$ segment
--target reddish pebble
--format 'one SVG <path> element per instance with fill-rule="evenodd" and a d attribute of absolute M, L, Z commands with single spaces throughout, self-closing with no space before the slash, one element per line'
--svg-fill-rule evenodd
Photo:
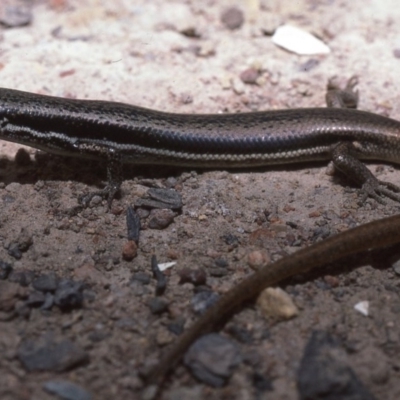
<path fill-rule="evenodd" d="M 202 269 L 197 269 L 183 268 L 178 272 L 180 279 L 180 284 L 186 283 L 188 282 L 193 284 L 194 285 L 204 285 L 206 282 L 207 277 L 205 271 Z"/>
<path fill-rule="evenodd" d="M 333 288 L 338 287 L 340 282 L 339 283 L 339 279 L 337 277 L 329 275 L 326 275 L 324 278 L 324 280 L 327 284 Z"/>
<path fill-rule="evenodd" d="M 240 78 L 244 83 L 249 84 L 255 84 L 258 82 L 256 82 L 259 77 L 259 71 L 253 68 L 248 68 L 240 74 Z"/>
<path fill-rule="evenodd" d="M 122 250 L 122 256 L 124 260 L 129 261 L 136 257 L 137 253 L 137 244 L 132 240 L 130 240 L 125 243 Z"/>
<path fill-rule="evenodd" d="M 264 250 L 255 250 L 248 254 L 247 259 L 248 264 L 251 268 L 256 270 L 270 263 L 271 260 L 268 252 Z"/>

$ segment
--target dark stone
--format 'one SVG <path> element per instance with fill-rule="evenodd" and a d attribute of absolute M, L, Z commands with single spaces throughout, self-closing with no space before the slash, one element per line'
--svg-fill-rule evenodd
<path fill-rule="evenodd" d="M 239 342 L 248 344 L 253 342 L 253 338 L 252 331 L 236 325 L 229 325 L 228 330 L 231 335 Z"/>
<path fill-rule="evenodd" d="M 110 336 L 110 333 L 104 330 L 94 329 L 96 330 L 94 330 L 88 334 L 88 339 L 93 342 L 99 342 L 105 339 Z"/>
<path fill-rule="evenodd" d="M 33 291 L 35 292 L 30 293 L 28 298 L 26 302 L 29 307 L 40 307 L 45 301 L 45 295 L 41 292 L 37 291 Z"/>
<path fill-rule="evenodd" d="M 45 295 L 45 300 L 41 307 L 39 308 L 42 310 L 49 310 L 53 307 L 54 303 L 54 295 L 48 292 Z"/>
<path fill-rule="evenodd" d="M 176 335 L 179 335 L 183 333 L 184 329 L 185 319 L 182 317 L 178 317 L 178 318 L 167 325 L 168 330 Z"/>
<path fill-rule="evenodd" d="M 64 400 L 92 400 L 92 395 L 87 391 L 80 386 L 72 382 L 67 381 L 63 380 L 54 380 L 52 381 L 48 381 L 43 384 L 43 388 L 48 392 L 56 395 L 60 398 Z"/>
<path fill-rule="evenodd" d="M 51 272 L 47 274 L 43 274 L 39 276 L 35 279 L 33 280 L 32 284 L 35 289 L 42 292 L 53 292 L 57 289 L 58 283 L 58 279 L 55 273 Z"/>
<path fill-rule="evenodd" d="M 59 372 L 69 370 L 88 361 L 88 355 L 81 347 L 67 339 L 60 342 L 55 342 L 51 339 L 43 338 L 35 341 L 30 339 L 22 341 L 19 347 L 17 355 L 24 368 L 29 371 L 55 371 Z"/>
<path fill-rule="evenodd" d="M 127 210 L 126 216 L 127 230 L 128 231 L 127 235 L 127 239 L 133 241 L 137 244 L 139 240 L 140 231 L 141 227 L 140 218 L 139 216 L 131 206 L 129 206 Z"/>
<path fill-rule="evenodd" d="M 271 391 L 273 390 L 273 386 L 271 380 L 267 378 L 263 375 L 259 373 L 255 372 L 253 376 L 253 384 L 256 389 L 260 392 Z"/>
<path fill-rule="evenodd" d="M 60 281 L 54 296 L 54 303 L 63 310 L 67 310 L 81 307 L 83 302 L 83 284 L 80 282 L 76 282 L 72 280 L 66 279 Z"/>
<path fill-rule="evenodd" d="M 155 255 L 154 254 L 151 258 L 151 269 L 153 273 L 153 276 L 156 280 L 156 287 L 155 292 L 156 296 L 160 296 L 161 295 L 165 292 L 167 283 L 166 278 L 164 274 L 160 269 L 158 265 L 157 259 Z"/>
<path fill-rule="evenodd" d="M 135 207 L 143 207 L 152 208 L 165 209 L 178 210 L 182 208 L 182 198 L 180 194 L 176 191 L 172 189 L 154 188 L 150 188 L 147 193 L 150 198 L 144 198 L 138 199 L 135 203 Z"/>
<path fill-rule="evenodd" d="M 229 233 L 220 237 L 223 239 L 223 240 L 227 245 L 237 247 L 239 244 L 239 240 L 238 236 Z"/>
<path fill-rule="evenodd" d="M 222 268 L 227 268 L 229 264 L 228 264 L 227 260 L 226 260 L 222 258 L 219 258 L 215 260 L 215 263 L 217 267 Z"/>
<path fill-rule="evenodd" d="M 143 272 L 139 272 L 132 275 L 131 281 L 137 281 L 144 285 L 148 285 L 150 282 L 151 278 L 149 274 Z"/>
<path fill-rule="evenodd" d="M 8 263 L 1 260 L 0 261 L 0 280 L 4 280 L 8 277 L 12 270 L 12 265 Z"/>
<path fill-rule="evenodd" d="M 126 331 L 136 332 L 140 332 L 140 325 L 135 319 L 131 318 L 122 318 L 115 322 L 115 325 L 116 327 Z"/>
<path fill-rule="evenodd" d="M 13 270 L 10 274 L 7 281 L 17 283 L 24 287 L 28 286 L 33 280 L 35 275 L 33 271 L 27 270 L 23 270 L 17 271 Z"/>
<path fill-rule="evenodd" d="M 214 387 L 220 387 L 226 384 L 233 372 L 235 368 L 242 360 L 238 346 L 233 342 L 216 333 L 212 333 L 204 336 L 197 340 L 188 350 L 184 357 L 184 363 L 190 370 L 193 375 L 202 382 Z"/>
<path fill-rule="evenodd" d="M 22 253 L 19 248 L 18 243 L 14 242 L 11 242 L 9 246 L 7 250 L 7 251 L 9 255 L 17 260 L 21 259 L 22 257 Z"/>
<path fill-rule="evenodd" d="M 214 292 L 208 291 L 203 291 L 198 293 L 197 293 L 192 297 L 191 304 L 192 308 L 195 312 L 199 314 L 203 314 L 208 308 L 215 304 L 218 299 L 219 299 L 219 295 Z"/>
<path fill-rule="evenodd" d="M 344 351 L 339 342 L 328 333 L 323 331 L 314 331 L 310 339 L 305 348 L 297 376 L 297 383 L 300 400 L 375 400 L 375 398 L 362 383 L 356 375 L 352 368 L 348 365 L 346 352 Z"/>
<path fill-rule="evenodd" d="M 31 247 L 33 243 L 33 239 L 32 235 L 28 233 L 25 229 L 22 229 L 18 237 L 15 241 L 11 242 L 7 250 L 8 250 L 8 254 L 16 259 L 20 259 L 22 257 L 22 253 L 26 252 Z"/>
<path fill-rule="evenodd" d="M 168 311 L 168 309 L 169 303 L 162 299 L 157 297 L 154 297 L 156 298 L 152 298 L 149 302 L 149 305 L 150 309 L 153 314 L 161 314 L 167 311 Z"/>

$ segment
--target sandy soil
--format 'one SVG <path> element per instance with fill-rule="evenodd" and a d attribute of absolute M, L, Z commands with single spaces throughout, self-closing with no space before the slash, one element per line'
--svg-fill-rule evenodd
<path fill-rule="evenodd" d="M 111 214 L 103 202 L 69 218 L 64 212 L 77 204 L 78 195 L 100 186 L 106 175 L 104 166 L 40 153 L 32 149 L 15 158 L 19 146 L 0 141 L 1 158 L 0 259 L 14 269 L 2 290 L 11 292 L 0 316 L 0 398 L 5 399 L 54 399 L 43 387 L 44 382 L 61 379 L 73 382 L 92 394 L 92 399 L 138 398 L 143 386 L 139 372 L 158 359 L 163 349 L 178 338 L 168 327 L 172 321 L 188 326 L 196 317 L 190 305 L 196 289 L 192 283 L 179 284 L 181 268 L 205 269 L 208 287 L 221 294 L 251 272 L 247 257 L 253 250 L 264 249 L 273 260 L 331 234 L 399 211 L 399 204 L 380 205 L 371 200 L 360 206 L 357 190 L 344 177 L 328 177 L 324 163 L 249 171 L 197 171 L 153 168 L 127 169 L 120 199 L 115 200 Z M 360 108 L 400 119 L 399 72 L 400 8 L 395 0 L 263 2 L 255 13 L 249 3 L 226 1 L 147 1 L 56 0 L 32 2 L 32 19 L 27 26 L 0 29 L 0 86 L 58 96 L 121 101 L 172 112 L 202 113 L 231 112 L 297 107 L 323 106 L 326 82 L 335 75 L 343 82 L 352 75 L 359 76 Z M 195 380 L 181 364 L 167 380 L 161 398 L 250 399 L 254 398 L 297 399 L 296 375 L 305 346 L 314 329 L 324 330 L 339 338 L 347 352 L 348 362 L 364 385 L 379 399 L 400 399 L 400 367 L 399 278 L 392 266 L 362 258 L 306 277 L 293 279 L 283 286 L 301 311 L 296 318 L 278 323 L 265 319 L 257 306 L 249 307 L 233 318 L 223 333 L 238 343 L 245 360 L 236 368 L 227 386 L 214 389 Z M 171 225 L 161 230 L 146 228 L 147 221 L 144 217 L 137 258 L 125 262 L 121 252 L 127 241 L 125 209 L 146 193 L 148 187 L 173 187 L 183 196 L 184 206 Z M 83 305 L 67 312 L 55 306 L 47 311 L 26 303 L 33 291 L 33 278 L 50 273 L 84 283 Z M 30 371 L 21 362 L 21 346 L 28 341 L 50 343 L 70 342 L 83 354 L 77 366 L 66 363 L 40 371 Z M 291 23 L 319 36 L 331 47 L 331 54 L 323 56 L 297 56 L 273 45 L 270 34 L 281 23 Z M 162 298 L 168 303 L 168 310 L 159 316 L 150 312 L 149 303 L 154 296 L 155 280 L 146 285 L 132 279 L 137 272 L 150 273 L 150 258 L 155 253 L 159 262 L 177 261 L 168 272 L 168 287 Z M 234 4 L 244 12 L 245 22 L 239 29 L 229 30 L 220 20 L 221 11 Z M 368 165 L 380 179 L 399 183 L 400 172 L 394 165 Z M 259 71 L 258 84 L 244 84 L 239 75 L 251 67 Z M 255 386 L 253 376 L 257 372 L 272 384 L 270 389 L 261 391 Z M 353 309 L 355 304 L 364 300 L 370 302 L 370 314 L 367 318 Z M 250 339 L 241 342 L 232 332 L 242 329 Z M 227 234 L 237 237 L 235 246 L 226 241 Z"/>

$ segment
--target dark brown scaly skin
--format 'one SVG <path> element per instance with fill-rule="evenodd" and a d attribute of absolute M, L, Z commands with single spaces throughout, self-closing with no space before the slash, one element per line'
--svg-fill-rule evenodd
<path fill-rule="evenodd" d="M 122 163 L 175 165 L 179 166 L 223 168 L 261 166 L 319 160 L 333 160 L 334 164 L 362 186 L 364 192 L 381 202 L 384 195 L 400 202 L 399 188 L 392 184 L 378 181 L 359 160 L 372 159 L 396 163 L 400 163 L 400 122 L 376 114 L 344 108 L 315 108 L 280 110 L 232 114 L 172 114 L 115 102 L 66 99 L 0 88 L 0 139 L 16 142 L 59 154 L 97 159 L 108 165 L 109 184 L 103 194 L 107 194 L 110 203 L 121 183 L 120 168 Z M 352 79 L 342 93 L 342 102 L 328 101 L 332 107 L 348 106 L 355 97 L 354 87 L 357 80 Z M 338 91 L 331 84 L 329 93 L 334 94 Z"/>
<path fill-rule="evenodd" d="M 263 267 L 224 294 L 215 305 L 211 307 L 187 330 L 181 335 L 147 377 L 147 384 L 159 386 L 167 372 L 171 370 L 182 357 L 190 345 L 201 336 L 214 330 L 229 318 L 244 303 L 257 297 L 263 289 L 276 284 L 287 278 L 336 261 L 347 256 L 368 250 L 374 250 L 392 245 L 400 242 L 400 214 L 365 224 L 333 236 L 299 251 L 278 261 Z"/>

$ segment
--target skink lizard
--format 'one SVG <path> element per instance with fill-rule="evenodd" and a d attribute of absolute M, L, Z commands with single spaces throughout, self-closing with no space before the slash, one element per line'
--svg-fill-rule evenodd
<path fill-rule="evenodd" d="M 109 180 L 107 187 L 100 193 L 108 196 L 109 206 L 121 183 L 120 168 L 122 163 L 153 164 L 222 168 L 259 166 L 321 160 L 332 160 L 337 168 L 343 171 L 362 186 L 364 193 L 382 202 L 382 195 L 400 202 L 400 188 L 390 183 L 378 181 L 359 159 L 372 159 L 400 163 L 400 122 L 375 114 L 345 108 L 348 99 L 355 106 L 358 98 L 353 90 L 356 80 L 350 80 L 342 96 L 328 96 L 328 105 L 335 108 L 312 108 L 220 115 L 171 114 L 115 102 L 64 99 L 0 88 L 0 138 L 27 145 L 58 154 L 107 160 Z M 385 247 L 400 241 L 400 215 L 366 224 L 337 235 L 300 251 L 260 270 L 229 291 L 187 331 L 182 336 L 148 377 L 148 383 L 158 385 L 167 371 L 179 360 L 191 343 L 201 335 L 214 329 L 221 320 L 226 320 L 238 306 L 258 295 L 261 290 L 286 278 L 360 251 Z M 340 93 L 336 87 L 330 94 Z"/>
<path fill-rule="evenodd" d="M 341 107 L 350 97 L 350 102 L 357 103 L 357 94 L 352 90 L 357 80 L 351 79 L 341 97 L 332 95 L 328 103 L 332 108 L 293 109 L 231 114 L 172 114 L 115 102 L 67 99 L 42 95 L 7 89 L 0 89 L 0 139 L 20 143 L 57 154 L 97 159 L 108 163 L 108 184 L 103 191 L 91 194 L 84 199 L 84 204 L 95 194 L 107 195 L 109 206 L 121 184 L 120 166 L 124 163 L 169 165 L 214 168 L 250 167 L 320 160 L 332 160 L 335 166 L 361 185 L 363 192 L 381 202 L 384 196 L 400 201 L 400 188 L 390 183 L 378 181 L 359 159 L 371 159 L 400 163 L 400 122 L 375 114 Z M 329 93 L 340 92 L 337 88 Z"/>

